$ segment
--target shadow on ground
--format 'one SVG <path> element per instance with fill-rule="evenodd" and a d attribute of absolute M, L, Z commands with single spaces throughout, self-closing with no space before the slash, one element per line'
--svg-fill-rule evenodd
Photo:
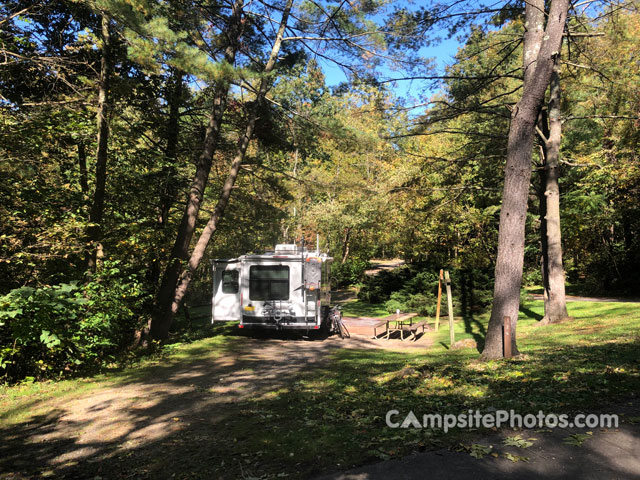
<path fill-rule="evenodd" d="M 474 309 L 476 305 L 476 300 L 474 297 L 474 279 L 472 271 L 462 271 L 460 282 L 460 307 L 462 311 L 462 317 L 464 324 L 465 332 L 471 335 L 476 343 L 477 352 L 482 352 L 484 346 L 486 334 L 486 329 L 485 325 L 473 316 L 477 313 Z"/>
<path fill-rule="evenodd" d="M 524 480 L 547 479 L 581 479 L 588 480 L 636 478 L 640 475 L 640 459 L 636 456 L 640 448 L 640 426 L 624 425 L 619 429 L 609 429 L 597 432 L 580 446 L 566 444 L 564 439 L 576 430 L 556 430 L 550 434 L 531 431 L 505 432 L 501 435 L 484 436 L 478 440 L 481 445 L 491 447 L 491 451 L 497 458 L 489 454 L 480 459 L 472 458 L 469 453 L 443 449 L 431 452 L 417 453 L 403 458 L 362 467 L 349 471 L 323 476 L 317 480 L 360 480 L 381 479 L 392 480 L 401 479 L 408 480 L 425 478 L 425 472 L 429 472 L 429 478 L 485 480 L 515 478 Z M 503 442 L 507 434 L 536 439 L 530 448 L 505 447 Z M 521 459 L 515 462 L 506 456 Z"/>
<path fill-rule="evenodd" d="M 413 368 L 407 368 L 407 353 L 370 349 L 373 342 L 365 339 L 311 341 L 301 338 L 213 337 L 190 348 L 187 355 L 123 373 L 118 381 L 81 396 L 47 400 L 48 412 L 15 425 L 0 428 L 0 473 L 30 476 L 47 475 L 59 478 L 232 478 L 286 475 L 290 478 L 301 478 L 375 461 L 388 452 L 398 457 L 416 450 L 437 448 L 448 442 L 447 437 L 431 430 L 403 431 L 386 427 L 384 419 L 387 410 L 436 409 L 458 413 L 469 408 L 509 408 L 524 397 L 530 410 L 562 411 L 600 403 L 605 387 L 610 398 L 640 391 L 640 382 L 636 376 L 639 342 L 583 347 L 552 347 L 536 354 L 523 368 L 537 368 L 535 376 L 497 377 L 494 371 L 484 373 L 463 362 L 451 362 L 449 357 L 412 356 Z M 589 453 L 608 470 L 603 470 L 605 477 L 629 478 L 629 472 L 618 467 L 613 459 L 598 452 Z M 604 358 L 618 369 L 596 375 L 584 365 L 588 358 Z M 485 390 L 481 398 L 448 386 L 460 379 L 469 384 L 472 379 Z M 567 378 L 561 376 L 570 365 L 583 367 Z M 484 469 L 479 462 L 475 471 Z"/>
<path fill-rule="evenodd" d="M 313 337 L 277 332 L 243 332 L 225 331 L 223 342 L 215 342 L 221 335 L 215 336 L 199 346 L 190 346 L 187 358 L 163 360 L 154 365 L 121 372 L 116 383 L 80 396 L 21 405 L 19 410 L 48 408 L 46 414 L 32 416 L 25 422 L 0 428 L 0 475 L 53 475 L 57 478 L 87 478 L 97 476 L 105 478 L 238 478 L 252 469 L 252 462 L 274 446 L 255 444 L 246 450 L 236 447 L 247 439 L 237 435 L 240 428 L 249 437 L 258 431 L 265 444 L 282 434 L 263 408 L 295 391 L 294 381 L 302 370 L 312 371 L 326 362 L 334 352 L 343 348 L 380 348 L 378 344 L 365 338 Z M 15 412 L 5 411 L 7 418 Z M 266 432 L 263 425 L 272 425 Z"/>

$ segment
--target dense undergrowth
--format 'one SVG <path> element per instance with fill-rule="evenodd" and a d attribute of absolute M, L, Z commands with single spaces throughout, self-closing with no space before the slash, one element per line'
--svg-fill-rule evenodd
<path fill-rule="evenodd" d="M 383 303 L 386 310 L 391 313 L 397 310 L 408 312 L 416 312 L 421 315 L 434 316 L 436 311 L 439 271 L 435 266 L 423 263 L 402 266 L 393 270 L 384 270 L 373 276 L 367 276 L 359 287 L 358 298 L 366 302 L 374 304 Z M 467 315 L 484 312 L 490 304 L 492 296 L 493 282 L 492 277 L 488 272 L 478 269 L 452 269 L 450 273 L 452 285 L 454 311 L 454 315 Z M 447 303 L 445 299 L 442 303 L 442 313 L 447 314 Z M 446 293 L 443 284 L 443 295 Z"/>
<path fill-rule="evenodd" d="M 21 380 L 39 380 L 47 378 L 60 378 L 81 372 L 87 372 L 116 361 L 132 343 L 135 335 L 146 319 L 144 312 L 150 297 L 138 275 L 122 270 L 118 262 L 105 262 L 102 268 L 87 283 L 73 282 L 35 288 L 25 287 L 15 289 L 0 297 L 0 378 L 9 383 Z"/>

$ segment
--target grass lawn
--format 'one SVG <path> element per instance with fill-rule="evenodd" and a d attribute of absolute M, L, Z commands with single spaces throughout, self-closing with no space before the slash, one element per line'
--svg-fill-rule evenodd
<path fill-rule="evenodd" d="M 404 455 L 416 450 L 454 444 L 460 440 L 461 433 L 410 429 L 390 429 L 385 426 L 385 413 L 392 408 L 408 414 L 411 409 L 419 416 L 429 413 L 463 413 L 470 409 L 513 409 L 521 413 L 537 413 L 539 409 L 549 413 L 584 411 L 625 399 L 640 392 L 640 310 L 637 304 L 571 303 L 569 309 L 575 321 L 553 326 L 535 327 L 543 311 L 542 302 L 532 301 L 523 306 L 518 325 L 518 342 L 523 359 L 480 363 L 476 349 L 448 350 L 449 334 L 446 324 L 434 336 L 434 346 L 428 351 L 412 353 L 381 350 L 343 350 L 337 353 L 332 363 L 323 368 L 307 372 L 293 388 L 282 390 L 270 402 L 256 401 L 247 415 L 258 413 L 274 420 L 261 432 L 248 432 L 240 418 L 234 425 L 234 435 L 251 445 L 246 451 L 268 451 L 286 465 L 288 452 L 296 452 L 295 461 L 306 473 Z M 456 322 L 456 340 L 482 337 L 488 320 L 485 315 L 477 319 Z M 344 308 L 350 312 L 362 310 Z"/>
<path fill-rule="evenodd" d="M 342 305 L 342 312 L 345 317 L 373 317 L 375 318 L 388 316 L 389 312 L 384 307 L 384 305 L 378 304 L 371 304 L 357 300 L 353 300 Z"/>
<path fill-rule="evenodd" d="M 476 348 L 448 349 L 449 329 L 445 320 L 439 332 L 432 332 L 433 346 L 428 350 L 406 351 L 339 349 L 329 361 L 303 370 L 293 383 L 283 385 L 266 395 L 238 403 L 236 412 L 216 434 L 216 443 L 224 446 L 225 460 L 216 459 L 209 472 L 228 478 L 243 476 L 270 477 L 287 474 L 289 478 L 303 477 L 360 464 L 404 455 L 414 451 L 455 444 L 464 440 L 468 432 L 443 432 L 429 429 L 390 429 L 385 424 L 386 411 L 394 408 L 405 414 L 412 410 L 418 417 L 430 413 L 463 413 L 470 409 L 513 409 L 520 413 L 556 413 L 590 411 L 623 401 L 640 392 L 640 309 L 637 303 L 571 303 L 568 310 L 575 320 L 560 325 L 535 327 L 542 313 L 542 302 L 532 301 L 523 304 L 518 324 L 518 344 L 523 356 L 509 361 L 479 362 Z M 53 396 L 77 395 L 99 385 L 115 385 L 124 378 L 134 376 L 144 382 L 146 366 L 142 365 L 126 371 L 87 380 L 71 380 L 54 384 L 6 387 L 0 391 L 0 420 L 13 423 L 26 419 L 29 402 Z M 242 338 L 219 335 L 174 348 L 165 361 L 176 362 L 192 361 L 200 355 L 224 355 L 230 348 L 241 348 Z M 484 336 L 488 318 L 486 314 L 476 318 L 456 319 L 456 340 L 467 338 L 478 340 Z M 386 313 L 374 306 L 347 304 L 343 310 L 355 315 L 382 316 Z"/>

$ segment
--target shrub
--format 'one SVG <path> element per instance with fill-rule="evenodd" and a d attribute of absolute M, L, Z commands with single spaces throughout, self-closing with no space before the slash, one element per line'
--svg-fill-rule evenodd
<path fill-rule="evenodd" d="M 335 261 L 331 266 L 331 276 L 337 287 L 341 287 L 358 284 L 363 279 L 365 270 L 370 267 L 369 261 L 357 258 L 349 258 L 343 265 Z"/>
<path fill-rule="evenodd" d="M 392 271 L 382 271 L 378 275 L 366 278 L 359 291 L 358 298 L 369 303 L 383 303 L 388 313 L 393 313 L 398 309 L 404 312 L 415 312 L 427 316 L 434 316 L 436 310 L 439 269 L 427 264 L 403 266 Z M 491 277 L 487 272 L 475 269 L 451 271 L 452 288 L 454 311 L 456 315 L 472 315 L 483 311 L 491 304 L 493 284 Z M 447 301 L 443 298 L 440 314 L 447 315 Z"/>
<path fill-rule="evenodd" d="M 127 345 L 136 329 L 140 327 L 142 319 L 140 313 L 148 297 L 141 283 L 136 276 L 122 272 L 116 262 L 105 262 L 103 268 L 91 281 L 84 285 L 75 282 L 38 288 L 24 287 L 13 290 L 0 298 L 0 374 L 10 381 L 20 380 L 26 377 L 45 378 L 64 375 L 81 370 L 95 367 L 114 360 L 116 355 Z"/>

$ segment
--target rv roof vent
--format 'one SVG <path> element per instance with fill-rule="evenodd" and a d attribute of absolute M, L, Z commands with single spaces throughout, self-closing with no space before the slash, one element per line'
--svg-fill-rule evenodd
<path fill-rule="evenodd" d="M 275 248 L 275 252 L 277 253 L 292 252 L 297 252 L 297 246 L 294 244 L 277 244 Z"/>

